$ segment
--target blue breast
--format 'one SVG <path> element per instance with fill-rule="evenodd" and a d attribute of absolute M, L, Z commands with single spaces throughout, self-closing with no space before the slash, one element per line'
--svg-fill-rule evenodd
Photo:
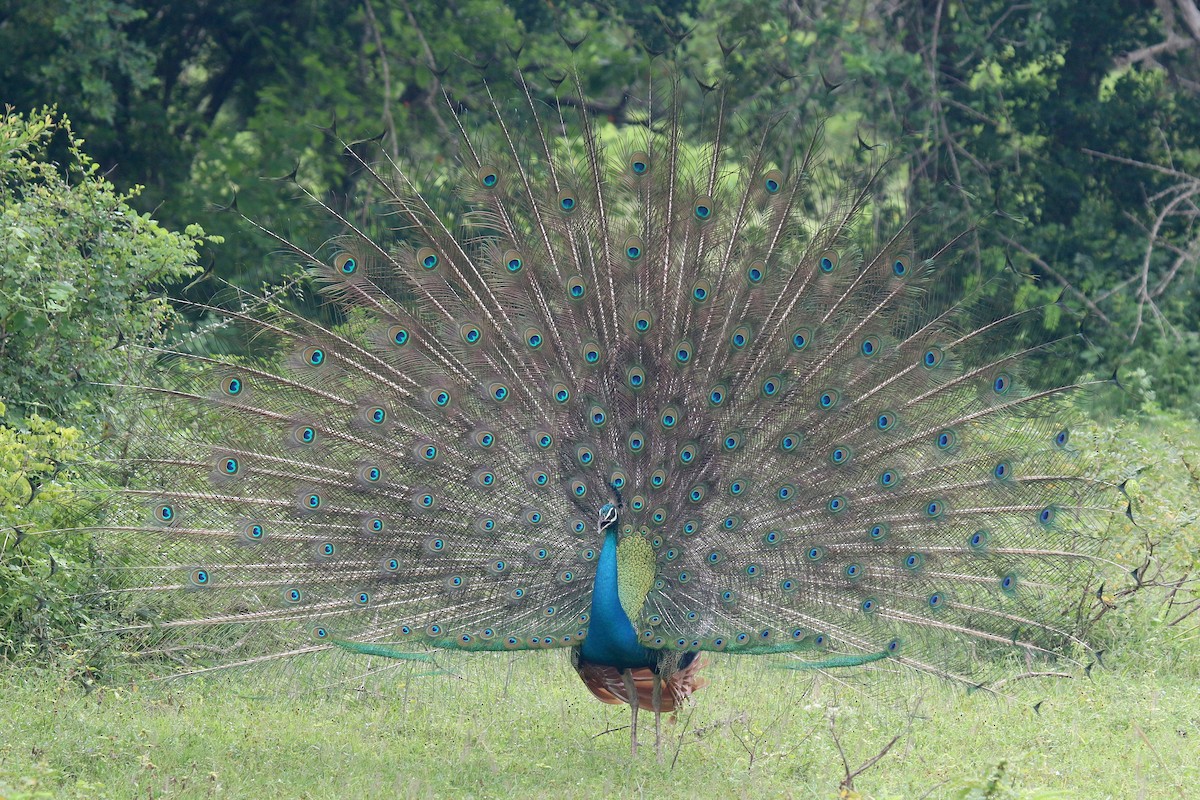
<path fill-rule="evenodd" d="M 654 666 L 657 662 L 657 654 L 639 644 L 638 633 L 620 603 L 617 586 L 617 533 L 609 531 L 606 536 L 599 558 L 593 588 L 588 634 L 581 648 L 581 656 L 586 661 L 622 669 Z"/>

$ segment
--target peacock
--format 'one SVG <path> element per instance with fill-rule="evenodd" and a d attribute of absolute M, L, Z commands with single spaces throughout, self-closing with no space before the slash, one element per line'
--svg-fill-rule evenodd
<path fill-rule="evenodd" d="M 959 244 L 916 242 L 912 220 L 882 225 L 876 209 L 882 162 L 847 168 L 826 163 L 820 131 L 805 134 L 784 114 L 757 123 L 732 112 L 726 91 L 701 84 L 698 119 L 687 117 L 679 73 L 669 69 L 627 97 L 629 125 L 601 125 L 585 107 L 574 70 L 537 82 L 518 69 L 511 97 L 484 83 L 482 109 L 445 97 L 459 140 L 455 165 L 410 163 L 348 145 L 344 152 L 384 198 L 377 216 L 349 214 L 309 193 L 340 227 L 337 237 L 310 249 L 246 218 L 307 271 L 337 315 L 337 324 L 321 323 L 274 303 L 247 303 L 218 313 L 253 344 L 250 356 L 203 355 L 165 348 L 147 354 L 157 377 L 140 386 L 145 418 L 123 439 L 124 515 L 105 525 L 103 540 L 125 555 L 126 588 L 160 604 L 127 627 L 188 674 L 350 654 L 357 658 L 425 659 L 437 651 L 565 650 L 587 689 L 600 701 L 631 706 L 631 748 L 637 753 L 637 711 L 672 712 L 707 683 L 700 671 L 715 654 L 767 657 L 786 669 L 905 667 L 977 687 L 998 652 L 1030 656 L 1087 652 L 1064 615 L 1063 592 L 1086 589 L 1106 491 L 1070 438 L 1070 398 L 1080 387 L 1026 382 L 1026 367 L 1050 345 L 1028 340 L 1028 324 L 1043 308 L 989 315 L 982 288 L 949 292 Z"/>

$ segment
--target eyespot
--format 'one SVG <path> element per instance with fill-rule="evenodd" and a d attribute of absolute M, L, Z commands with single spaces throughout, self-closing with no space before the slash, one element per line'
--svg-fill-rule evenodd
<path fill-rule="evenodd" d="M 811 331 L 807 328 L 799 328 L 794 330 L 790 338 L 792 348 L 797 351 L 802 351 L 807 347 L 811 340 L 812 336 Z"/>
<path fill-rule="evenodd" d="M 838 267 L 840 260 L 840 255 L 835 251 L 831 250 L 827 250 L 819 256 L 818 265 L 821 271 L 827 274 L 831 273 Z"/>
<path fill-rule="evenodd" d="M 244 388 L 243 381 L 238 377 L 234 376 L 227 376 L 221 382 L 221 388 L 224 393 L 232 397 L 238 396 L 243 392 Z"/>
<path fill-rule="evenodd" d="M 588 491 L 587 485 L 578 479 L 571 482 L 571 491 L 573 496 L 578 499 L 581 499 L 585 497 Z"/>
<path fill-rule="evenodd" d="M 779 501 L 784 502 L 791 501 L 796 492 L 794 485 L 790 484 L 786 484 L 779 486 L 776 493 Z"/>
<path fill-rule="evenodd" d="M 879 341 L 876 337 L 868 337 L 861 342 L 860 351 L 864 357 L 873 357 L 878 351 L 880 346 Z"/>
<path fill-rule="evenodd" d="M 322 366 L 326 361 L 326 353 L 321 347 L 311 346 L 305 348 L 302 352 L 302 358 L 305 364 L 315 367 Z"/>
<path fill-rule="evenodd" d="M 737 497 L 746 492 L 750 484 L 748 479 L 744 478 L 736 478 L 730 483 L 729 492 L 731 496 Z"/>
<path fill-rule="evenodd" d="M 299 604 L 303 599 L 303 593 L 298 588 L 289 588 L 284 590 L 283 595 L 284 601 L 290 604 Z"/>
<path fill-rule="evenodd" d="M 786 453 L 792 453 L 796 451 L 802 440 L 801 434 L 794 432 L 790 432 L 782 435 L 779 441 L 779 449 Z"/>
<path fill-rule="evenodd" d="M 524 265 L 523 255 L 520 251 L 513 249 L 508 249 L 503 254 L 501 260 L 508 273 L 512 274 L 516 274 L 520 272 Z"/>
<path fill-rule="evenodd" d="M 563 213 L 570 214 L 576 210 L 577 206 L 577 199 L 574 192 L 570 190 L 563 190 L 558 193 L 557 200 L 558 207 Z"/>
<path fill-rule="evenodd" d="M 710 389 L 708 396 L 708 401 L 711 406 L 718 407 L 724 403 L 728 395 L 728 388 L 723 384 L 718 384 Z"/>
<path fill-rule="evenodd" d="M 536 468 L 527 473 L 527 479 L 536 487 L 544 487 L 548 485 L 549 481 L 549 476 L 544 470 L 536 469 Z"/>
<path fill-rule="evenodd" d="M 682 464 L 686 466 L 692 464 L 698 455 L 698 447 L 693 443 L 689 443 L 680 449 L 679 454 L 679 459 Z"/>
<path fill-rule="evenodd" d="M 628 386 L 632 389 L 636 391 L 645 387 L 646 383 L 646 372 L 641 366 L 634 366 L 627 369 L 626 374 L 626 381 Z"/>
<path fill-rule="evenodd" d="M 940 432 L 935 439 L 935 443 L 938 449 L 944 451 L 952 449 L 957 443 L 957 434 L 952 430 L 947 429 Z"/>
<path fill-rule="evenodd" d="M 639 335 L 648 332 L 654 324 L 654 318 L 650 311 L 643 309 L 635 313 L 632 320 L 633 330 Z"/>
<path fill-rule="evenodd" d="M 230 456 L 218 459 L 217 465 L 220 473 L 226 476 L 235 476 L 240 472 L 241 466 L 239 460 L 235 457 Z"/>
<path fill-rule="evenodd" d="M 674 354 L 675 360 L 678 365 L 685 365 L 690 362 L 693 354 L 691 341 L 682 341 L 676 345 Z"/>
<path fill-rule="evenodd" d="M 723 529 L 727 531 L 732 531 L 737 529 L 741 523 L 741 518 L 736 515 L 732 515 L 725 518 L 722 522 Z"/>
<path fill-rule="evenodd" d="M 575 454 L 577 462 L 582 466 L 586 467 L 592 465 L 594 458 L 594 452 L 588 445 L 580 445 L 576 447 Z"/>
<path fill-rule="evenodd" d="M 735 451 L 740 447 L 742 440 L 740 433 L 732 432 L 725 436 L 722 445 L 725 450 L 731 452 Z"/>
<path fill-rule="evenodd" d="M 772 375 L 764 379 L 761 386 L 761 394 L 765 397 L 774 397 L 781 389 L 783 381 L 781 376 L 777 375 Z"/>
<path fill-rule="evenodd" d="M 440 258 L 437 252 L 431 248 L 427 247 L 423 247 L 418 250 L 416 256 L 417 263 L 426 271 L 432 271 L 438 266 Z"/>
<path fill-rule="evenodd" d="M 766 274 L 766 265 L 764 261 L 759 260 L 751 263 L 747 268 L 745 273 L 747 282 L 753 286 L 757 286 L 761 284 L 765 278 Z"/>
<path fill-rule="evenodd" d="M 851 452 L 848 446 L 840 445 L 834 447 L 830 454 L 829 458 L 830 462 L 836 465 L 840 465 L 845 463 L 851 458 Z"/>
<path fill-rule="evenodd" d="M 475 527 L 481 532 L 486 533 L 492 533 L 496 527 L 496 520 L 490 517 L 485 517 L 476 521 Z"/>
<path fill-rule="evenodd" d="M 408 344 L 411 338 L 408 329 L 399 325 L 393 325 L 388 328 L 387 336 L 390 342 L 398 347 L 402 347 Z"/>
<path fill-rule="evenodd" d="M 892 265 L 892 272 L 897 277 L 904 277 L 908 274 L 909 270 L 908 264 L 902 259 L 897 258 Z"/>
<path fill-rule="evenodd" d="M 1003 395 L 1007 393 L 1011 387 L 1011 376 L 1006 373 L 1001 373 L 994 379 L 992 387 L 994 392 L 998 395 Z"/>
<path fill-rule="evenodd" d="M 879 484 L 884 488 L 891 489 L 897 487 L 901 481 L 901 474 L 898 469 L 892 468 L 882 472 L 879 477 Z"/>
<path fill-rule="evenodd" d="M 383 473 L 380 467 L 372 465 L 366 465 L 359 468 L 357 475 L 361 482 L 373 484 L 378 483 L 383 480 Z"/>
<path fill-rule="evenodd" d="M 878 523 L 871 526 L 868 530 L 868 535 L 872 542 L 880 542 L 886 539 L 890 530 L 889 526 L 885 523 Z"/>
<path fill-rule="evenodd" d="M 649 155 L 643 151 L 636 151 L 629 156 L 628 165 L 630 171 L 634 176 L 639 177 L 643 176 L 649 172 L 650 166 L 650 162 Z"/>
<path fill-rule="evenodd" d="M 341 274 L 345 276 L 353 276 L 359 269 L 359 263 L 357 259 L 348 253 L 340 253 L 335 258 L 333 263 L 336 270 Z"/>
<path fill-rule="evenodd" d="M 944 507 L 942 501 L 934 499 L 928 502 L 925 507 L 925 515 L 931 519 L 935 519 L 943 515 Z"/>
<path fill-rule="evenodd" d="M 481 448 L 485 449 L 490 449 L 495 442 L 495 436 L 490 430 L 478 430 L 473 435 L 474 443 Z"/>
<path fill-rule="evenodd" d="M 818 401 L 819 405 L 822 410 L 831 410 L 836 407 L 840 399 L 840 393 L 836 390 L 825 390 L 820 396 Z"/>
<path fill-rule="evenodd" d="M 692 503 L 698 503 L 702 501 L 706 494 L 706 488 L 702 485 L 695 486 L 689 491 L 688 498 Z"/>
<path fill-rule="evenodd" d="M 482 186 L 487 189 L 495 188 L 499 183 L 499 174 L 495 168 L 490 165 L 483 165 L 477 172 L 477 178 Z"/>
<path fill-rule="evenodd" d="M 158 505 L 154 508 L 152 513 L 155 520 L 162 524 L 170 524 L 176 522 L 177 514 L 175 507 L 168 503 Z"/>
<path fill-rule="evenodd" d="M 713 201 L 711 196 L 703 195 L 695 199 L 693 206 L 693 213 L 696 219 L 702 222 L 707 221 L 713 217 Z"/>
<path fill-rule="evenodd" d="M 863 570 L 860 564 L 852 563 L 845 566 L 843 570 L 845 577 L 852 580 L 856 580 L 862 576 Z"/>
<path fill-rule="evenodd" d="M 986 549 L 990 540 L 990 533 L 985 529 L 980 529 L 971 534 L 967 541 L 968 547 L 974 551 L 981 551 Z"/>
<path fill-rule="evenodd" d="M 337 546 L 332 542 L 322 542 L 317 547 L 317 556 L 324 558 L 328 558 L 337 554 Z"/>
<path fill-rule="evenodd" d="M 773 169 L 764 174 L 762 185 L 766 192 L 770 195 L 777 194 L 781 189 L 783 185 L 783 173 L 776 169 Z"/>
<path fill-rule="evenodd" d="M 542 450 L 548 450 L 553 444 L 553 436 L 547 431 L 540 430 L 533 433 L 531 438 L 535 446 Z"/>
<path fill-rule="evenodd" d="M 561 404 L 566 404 L 570 399 L 571 394 L 569 389 L 564 383 L 555 383 L 551 388 L 551 394 L 554 400 Z"/>
<path fill-rule="evenodd" d="M 641 452 L 644 448 L 646 443 L 645 435 L 640 430 L 634 430 L 629 435 L 627 439 L 627 445 L 630 451 L 636 454 Z"/>
<path fill-rule="evenodd" d="M 689 536 L 695 534 L 699 529 L 699 523 L 694 520 L 687 520 L 682 527 L 683 534 Z"/>
<path fill-rule="evenodd" d="M 211 579 L 210 573 L 205 569 L 195 569 L 190 574 L 190 581 L 194 586 L 201 587 L 205 587 L 210 585 Z"/>
<path fill-rule="evenodd" d="M 783 540 L 783 534 L 779 531 L 775 530 L 771 530 L 762 537 L 764 544 L 772 546 L 777 544 Z"/>
<path fill-rule="evenodd" d="M 601 358 L 601 351 L 599 345 L 594 342 L 586 342 L 581 349 L 582 355 L 586 365 L 593 366 L 599 363 Z"/>
<path fill-rule="evenodd" d="M 477 345 L 482 339 L 482 333 L 478 325 L 469 322 L 461 325 L 459 331 L 461 340 L 469 345 Z"/>
<path fill-rule="evenodd" d="M 825 552 L 823 548 L 818 546 L 813 546 L 808 549 L 806 556 L 810 562 L 819 562 L 824 559 Z"/>
<path fill-rule="evenodd" d="M 1061 448 L 1065 447 L 1069 442 L 1069 431 L 1065 429 L 1057 433 L 1054 438 L 1055 445 Z"/>
<path fill-rule="evenodd" d="M 641 238 L 636 236 L 629 236 L 624 243 L 624 257 L 630 261 L 636 261 L 641 258 L 644 251 L 644 244 Z"/>
<path fill-rule="evenodd" d="M 922 554 L 914 552 L 907 554 L 902 563 L 905 569 L 912 571 L 920 570 L 924 564 L 924 558 Z"/>
<path fill-rule="evenodd" d="M 712 292 L 711 283 L 706 280 L 699 280 L 693 285 L 691 294 L 693 301 L 699 304 L 707 301 L 710 297 Z"/>
<path fill-rule="evenodd" d="M 430 391 L 428 396 L 432 404 L 439 408 L 445 408 L 450 404 L 452 397 L 448 390 L 435 388 Z"/>
<path fill-rule="evenodd" d="M 364 519 L 363 526 L 363 531 L 371 535 L 382 533 L 385 529 L 385 523 L 381 518 L 375 517 Z"/>
<path fill-rule="evenodd" d="M 833 513 L 839 513 L 845 510 L 849 504 L 844 496 L 835 496 L 828 501 L 828 510 Z"/>
<path fill-rule="evenodd" d="M 666 483 L 666 472 L 662 469 L 657 469 L 650 474 L 650 485 L 654 488 L 660 488 Z"/>
<path fill-rule="evenodd" d="M 939 347 L 932 347 L 925 352 L 922 358 L 922 365 L 928 369 L 933 369 L 941 365 L 944 360 L 944 351 Z"/>
<path fill-rule="evenodd" d="M 248 523 L 243 529 L 243 536 L 247 541 L 254 542 L 258 542 L 263 540 L 265 536 L 265 531 L 264 526 L 260 523 Z"/>
<path fill-rule="evenodd" d="M 931 609 L 937 609 L 942 607 L 945 601 L 943 594 L 936 592 L 929 596 L 928 603 Z"/>
<path fill-rule="evenodd" d="M 1044 526 L 1049 526 L 1054 522 L 1057 512 L 1054 506 L 1050 506 L 1041 510 L 1038 515 L 1038 521 Z"/>
<path fill-rule="evenodd" d="M 993 469 L 993 474 L 997 479 L 1002 481 L 1007 480 L 1011 477 L 1012 471 L 1011 465 L 1007 462 L 998 462 Z"/>
<path fill-rule="evenodd" d="M 665 523 L 667 516 L 666 508 L 660 507 L 655 509 L 652 515 L 652 520 L 655 525 L 661 525 Z"/>
<path fill-rule="evenodd" d="M 597 404 L 593 404 L 588 411 L 588 418 L 591 424 L 596 427 L 600 427 L 604 425 L 607 420 L 607 414 L 604 408 Z"/>
<path fill-rule="evenodd" d="M 566 290 L 569 297 L 573 300 L 578 300 L 583 298 L 586 293 L 586 284 L 581 276 L 576 275 L 569 278 L 566 283 Z"/>
<path fill-rule="evenodd" d="M 881 431 L 888 431 L 894 428 L 897 420 L 896 415 L 890 411 L 884 411 L 877 416 L 876 425 L 877 429 Z"/>
<path fill-rule="evenodd" d="M 473 475 L 474 482 L 479 486 L 485 488 L 490 488 L 495 484 L 496 480 L 495 473 L 487 469 L 478 469 Z"/>
<path fill-rule="evenodd" d="M 733 348 L 737 350 L 742 350 L 751 342 L 751 335 L 750 328 L 744 324 L 734 329 L 730 337 L 730 343 Z"/>
<path fill-rule="evenodd" d="M 660 413 L 660 424 L 665 430 L 670 430 L 676 427 L 682 417 L 682 413 L 676 406 L 668 406 Z"/>

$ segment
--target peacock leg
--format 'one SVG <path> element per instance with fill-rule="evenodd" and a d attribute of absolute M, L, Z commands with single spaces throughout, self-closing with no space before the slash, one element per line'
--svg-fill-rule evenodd
<path fill-rule="evenodd" d="M 631 754 L 637 756 L 637 732 L 638 698 L 635 684 L 631 670 L 622 670 L 622 675 L 626 689 L 629 703 L 631 707 Z"/>
<path fill-rule="evenodd" d="M 661 724 L 662 692 L 663 686 L 661 676 L 656 672 L 653 677 L 653 708 L 655 715 L 656 751 L 656 756 L 659 763 L 662 763 L 662 735 Z"/>

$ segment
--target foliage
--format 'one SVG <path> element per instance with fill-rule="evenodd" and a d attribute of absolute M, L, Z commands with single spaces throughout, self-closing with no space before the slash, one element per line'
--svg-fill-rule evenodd
<path fill-rule="evenodd" d="M 33 656 L 49 664 L 72 649 L 67 642 L 92 620 L 94 612 L 82 595 L 97 588 L 90 539 L 63 529 L 79 516 L 76 507 L 81 499 L 67 465 L 80 458 L 81 433 L 78 429 L 60 426 L 33 414 L 25 419 L 21 428 L 8 425 L 0 403 L 0 661 Z"/>
<path fill-rule="evenodd" d="M 0 126 L 0 396 L 23 415 L 40 409 L 56 417 L 81 415 L 101 384 L 120 381 L 128 368 L 122 344 L 149 344 L 161 341 L 172 313 L 169 303 L 154 294 L 155 287 L 196 274 L 196 247 L 205 239 L 202 229 L 192 225 L 183 233 L 173 233 L 128 205 L 137 192 L 119 193 L 82 149 L 68 119 L 44 110 L 28 117 L 7 110 Z M 47 147 L 55 136 L 63 140 L 67 161 L 59 166 L 45 161 Z"/>

